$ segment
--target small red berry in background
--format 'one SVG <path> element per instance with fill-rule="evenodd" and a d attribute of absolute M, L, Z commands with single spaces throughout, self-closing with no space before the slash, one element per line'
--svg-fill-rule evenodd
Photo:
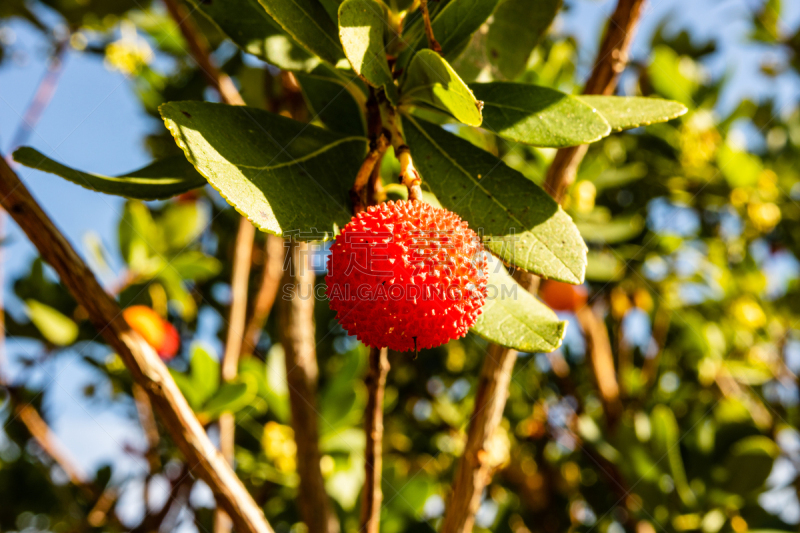
<path fill-rule="evenodd" d="M 539 294 L 543 301 L 552 309 L 558 311 L 576 311 L 586 305 L 588 297 L 588 292 L 585 286 L 579 285 L 573 285 L 553 280 L 544 280 L 540 288 Z"/>
<path fill-rule="evenodd" d="M 134 305 L 123 310 L 123 317 L 132 329 L 141 335 L 149 345 L 153 347 L 163 361 L 169 361 L 177 354 L 180 344 L 180 337 L 175 327 L 152 309 L 142 305 Z"/>
<path fill-rule="evenodd" d="M 327 292 L 331 306 L 343 328 L 368 346 L 403 351 L 436 347 L 451 340 L 463 337 L 476 322 L 485 301 L 488 272 L 487 257 L 479 238 L 456 214 L 420 201 L 392 201 L 368 208 L 352 218 L 333 243 L 328 261 Z"/>

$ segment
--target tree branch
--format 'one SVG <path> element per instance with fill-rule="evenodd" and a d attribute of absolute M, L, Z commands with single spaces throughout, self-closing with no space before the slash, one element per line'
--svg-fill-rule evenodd
<path fill-rule="evenodd" d="M 384 394 L 387 375 L 390 368 L 387 348 L 370 348 L 369 357 L 369 369 L 365 381 L 368 392 L 368 401 L 365 411 L 365 433 L 366 437 L 365 460 L 365 468 L 366 472 L 361 509 L 361 533 L 378 533 L 380 524 L 380 510 L 382 499 L 381 481 L 382 477 L 382 457 L 383 417 Z"/>
<path fill-rule="evenodd" d="M 267 234 L 266 239 L 264 264 L 260 283 L 253 307 L 252 314 L 245 329 L 244 340 L 244 349 L 252 353 L 256 350 L 259 340 L 276 298 L 282 277 L 283 264 L 285 252 L 284 239 L 275 235 Z"/>
<path fill-rule="evenodd" d="M 320 467 L 320 454 L 318 446 L 318 415 L 316 397 L 318 374 L 316 351 L 314 316 L 315 296 L 314 292 L 315 274 L 309 260 L 311 253 L 308 243 L 289 241 L 290 266 L 284 277 L 284 285 L 290 288 L 290 294 L 286 291 L 279 302 L 281 342 L 284 348 L 291 414 L 291 424 L 294 432 L 297 449 L 297 467 L 300 480 L 299 503 L 300 514 L 310 533 L 338 533 L 338 522 L 331 512 Z"/>
<path fill-rule="evenodd" d="M 206 79 L 207 83 L 213 87 L 219 94 L 224 103 L 231 105 L 246 105 L 230 77 L 219 71 L 211 59 L 207 41 L 197 29 L 187 10 L 176 0 L 163 0 L 165 6 L 171 17 L 177 24 L 189 48 L 189 53 L 195 61 Z"/>
<path fill-rule="evenodd" d="M 595 64 L 584 88 L 584 94 L 613 94 L 619 77 L 627 64 L 629 51 L 642 11 L 645 0 L 618 0 L 617 6 L 609 21 Z M 559 149 L 548 171 L 544 185 L 545 190 L 560 203 L 566 191 L 574 181 L 580 164 L 588 149 L 588 144 L 574 147 Z"/>
<path fill-rule="evenodd" d="M 434 51 L 440 54 L 442 53 L 442 49 L 435 37 L 432 27 L 432 23 L 428 7 L 428 0 L 420 0 L 420 5 L 422 12 L 425 32 L 429 47 Z"/>
<path fill-rule="evenodd" d="M 91 321 L 109 344 L 116 351 L 131 373 L 133 380 L 144 388 L 159 415 L 190 466 L 211 488 L 219 505 L 230 514 L 238 531 L 245 532 L 273 533 L 263 514 L 232 469 L 213 445 L 161 360 L 141 336 L 132 330 L 122 317 L 120 307 L 103 289 L 91 271 L 43 211 L 4 159 L 0 159 L 0 202 L 36 247 L 42 258 L 52 266 L 78 303 L 85 308 Z"/>
<path fill-rule="evenodd" d="M 481 459 L 487 442 L 499 424 L 507 397 L 511 373 L 517 354 L 515 350 L 492 345 L 487 352 L 476 398 L 473 417 L 471 421 L 465 451 L 460 461 L 442 528 L 442 533 L 465 533 L 471 531 L 482 492 L 490 480 L 490 470 Z M 627 63 L 628 52 L 644 0 L 619 0 L 616 9 L 609 21 L 595 65 L 586 86 L 585 94 L 612 94 L 618 78 Z M 586 152 L 586 146 L 560 149 L 549 169 L 545 183 L 545 190 L 560 203 L 567 188 L 574 180 L 577 168 Z M 538 278 L 525 273 L 519 281 L 528 291 L 535 292 L 538 287 Z M 612 361 L 611 379 L 616 384 Z M 609 377 L 604 372 L 603 376 L 606 381 Z"/>
<path fill-rule="evenodd" d="M 613 427 L 622 411 L 619 388 L 616 376 L 612 351 L 607 328 L 604 322 L 598 317 L 590 306 L 585 306 L 576 312 L 576 317 L 583 330 L 586 341 L 586 349 L 600 395 L 608 425 Z"/>

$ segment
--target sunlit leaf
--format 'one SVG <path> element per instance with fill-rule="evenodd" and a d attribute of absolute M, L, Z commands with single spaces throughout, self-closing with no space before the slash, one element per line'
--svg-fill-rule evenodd
<path fill-rule="evenodd" d="M 685 114 L 689 110 L 682 103 L 658 98 L 638 97 L 628 97 L 593 95 L 580 95 L 579 99 L 597 110 L 609 124 L 613 132 L 671 120 Z"/>
<path fill-rule="evenodd" d="M 314 54 L 334 65 L 344 56 L 338 37 L 337 28 L 321 3 L 314 0 L 258 0 L 269 14 L 288 34 Z"/>
<path fill-rule="evenodd" d="M 74 321 L 57 310 L 47 305 L 32 299 L 25 300 L 26 308 L 26 312 L 29 318 L 47 341 L 56 346 L 66 346 L 72 344 L 78 337 L 79 329 L 77 325 Z"/>
<path fill-rule="evenodd" d="M 393 83 L 392 75 L 386 57 L 386 46 L 384 42 L 385 21 L 383 6 L 374 0 L 345 0 L 339 8 L 339 36 L 346 55 L 355 72 L 371 85 L 375 87 L 379 87 Z"/>

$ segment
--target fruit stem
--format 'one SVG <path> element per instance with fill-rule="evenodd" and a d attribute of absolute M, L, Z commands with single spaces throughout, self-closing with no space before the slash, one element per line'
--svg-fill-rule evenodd
<path fill-rule="evenodd" d="M 358 213 L 364 210 L 369 203 L 368 191 L 372 176 L 377 164 L 382 158 L 384 153 L 390 144 L 385 135 L 381 132 L 376 141 L 370 142 L 370 149 L 358 172 L 352 189 L 350 193 L 354 213 Z"/>
<path fill-rule="evenodd" d="M 422 196 L 421 183 L 422 179 L 420 174 L 413 164 L 410 148 L 405 143 L 403 134 L 400 126 L 398 123 L 395 108 L 385 101 L 382 109 L 388 131 L 391 136 L 391 142 L 394 149 L 395 156 L 398 160 L 400 164 L 399 182 L 405 185 L 408 189 L 408 201 L 417 201 L 422 200 Z"/>

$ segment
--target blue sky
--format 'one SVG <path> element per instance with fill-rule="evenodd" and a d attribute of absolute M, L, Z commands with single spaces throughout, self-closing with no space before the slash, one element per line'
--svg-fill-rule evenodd
<path fill-rule="evenodd" d="M 74 167 L 98 173 L 119 174 L 150 162 L 143 144 L 143 137 L 154 128 L 153 119 L 143 113 L 129 81 L 121 74 L 107 70 L 99 57 L 70 51 L 55 96 L 27 142 L 45 154 Z M 719 40 L 720 50 L 706 65 L 713 74 L 729 73 L 734 79 L 720 106 L 729 111 L 743 96 L 757 99 L 776 94 L 785 113 L 797 107 L 800 79 L 786 75 L 776 82 L 759 73 L 760 62 L 765 58 L 782 56 L 765 46 L 744 43 L 746 32 L 745 16 L 760 5 L 760 0 L 649 0 L 633 50 L 634 59 L 646 61 L 649 41 L 661 21 L 669 18 L 668 31 L 687 29 L 699 41 L 714 37 Z M 73 351 L 46 365 L 37 378 L 46 388 L 45 412 L 51 420 L 69 420 L 69 425 L 56 422 L 53 427 L 79 462 L 91 471 L 104 461 L 113 461 L 122 468 L 119 473 L 141 471 L 146 466 L 120 451 L 124 444 L 143 445 L 138 426 L 126 422 L 123 414 L 111 408 L 89 405 L 82 398 L 81 387 L 93 375 Z M 94 193 L 47 174 L 20 167 L 19 173 L 40 203 L 82 254 L 85 234 L 95 232 L 109 250 L 116 250 L 116 229 L 123 202 L 120 198 Z M 13 36 L 18 55 L 0 65 L 0 152 L 10 153 L 10 141 L 47 65 L 43 40 L 24 23 L 12 23 L 3 33 Z M 565 0 L 570 9 L 557 23 L 558 32 L 575 36 L 581 45 L 579 72 L 585 76 L 591 66 L 602 24 L 613 9 L 616 0 Z M 9 301 L 9 281 L 25 272 L 35 252 L 18 228 L 10 222 L 5 225 L 10 239 L 3 249 L 5 300 Z M 784 31 L 794 31 L 800 23 L 800 2 L 784 1 Z M 9 355 L 34 352 L 36 345 L 11 340 L 8 347 Z M 10 311 L 20 317 L 20 305 L 12 303 Z"/>

